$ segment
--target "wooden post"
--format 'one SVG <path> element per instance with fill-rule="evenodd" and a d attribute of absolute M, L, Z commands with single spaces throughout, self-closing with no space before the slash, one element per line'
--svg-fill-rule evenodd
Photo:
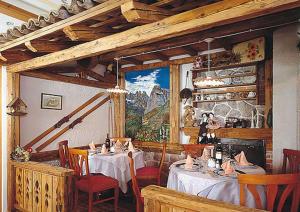
<path fill-rule="evenodd" d="M 179 131 L 180 121 L 180 101 L 179 97 L 180 87 L 180 65 L 170 65 L 170 143 L 180 143 Z"/>
<path fill-rule="evenodd" d="M 10 211 L 12 210 L 14 201 L 14 194 L 13 196 L 14 186 L 13 171 L 11 166 L 9 162 L 11 153 L 17 145 L 20 145 L 20 121 L 19 117 L 8 116 L 7 119 L 7 161 L 8 159 L 7 168 L 7 210 Z M 11 101 L 16 97 L 20 97 L 20 75 L 18 74 L 7 72 L 7 104 Z"/>
<path fill-rule="evenodd" d="M 2 154 L 3 156 L 2 147 L 2 121 L 0 121 L 0 142 L 1 140 L 0 149 L 0 155 L 1 153 L 0 162 L 0 182 L 2 182 Z M 0 65 L 0 83 L 1 81 L 0 86 L 1 84 L 0 89 L 0 105 L 2 105 L 2 68 Z M 0 107 L 0 120 L 2 120 L 2 107 Z M 0 189 L 0 199 L 2 200 L 2 189 Z M 0 203 L 0 211 L 4 211 L 2 209 L 2 201 Z"/>
<path fill-rule="evenodd" d="M 272 59 L 270 59 L 265 62 L 265 105 L 264 118 L 265 122 L 264 124 L 265 128 L 269 128 L 269 126 L 267 124 L 267 118 L 269 110 L 272 108 L 272 73 L 272 66 L 273 62 Z"/>

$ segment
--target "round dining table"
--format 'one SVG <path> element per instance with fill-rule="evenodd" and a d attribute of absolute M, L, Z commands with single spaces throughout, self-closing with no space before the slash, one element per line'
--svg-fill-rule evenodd
<path fill-rule="evenodd" d="M 126 152 L 116 153 L 101 154 L 99 153 L 90 153 L 88 158 L 89 162 L 89 172 L 95 174 L 100 173 L 113 178 L 117 179 L 119 182 L 119 186 L 122 192 L 126 193 L 128 189 L 127 184 L 131 179 L 129 163 L 128 158 L 128 152 L 124 151 Z M 144 161 L 143 152 L 141 151 L 137 151 L 133 153 L 133 157 L 135 166 L 135 170 L 141 168 L 145 166 Z"/>
<path fill-rule="evenodd" d="M 211 199 L 239 205 L 239 186 L 236 173 L 230 176 L 227 176 L 218 174 L 211 169 L 205 167 L 200 163 L 195 162 L 196 169 L 191 170 L 186 170 L 184 167 L 185 160 L 181 160 L 174 163 L 170 166 L 170 170 L 168 180 L 167 187 L 174 190 Z M 264 169 L 258 166 L 239 166 L 238 170 L 247 174 L 264 174 L 266 173 Z M 255 200 L 248 190 L 246 190 L 246 206 L 251 208 L 255 208 Z M 258 186 L 257 189 L 261 197 L 263 205 L 267 204 L 263 186 Z"/>

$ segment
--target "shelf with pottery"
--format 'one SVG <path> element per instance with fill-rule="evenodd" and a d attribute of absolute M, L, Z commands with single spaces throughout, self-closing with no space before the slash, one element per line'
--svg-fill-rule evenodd
<path fill-rule="evenodd" d="M 237 63 L 224 65 L 218 66 L 214 66 L 209 69 L 212 71 L 226 69 L 241 67 L 256 65 L 258 63 L 254 62 L 250 62 L 252 63 Z M 207 72 L 208 70 L 208 68 L 192 68 L 191 71 L 194 72 Z"/>
<path fill-rule="evenodd" d="M 196 103 L 200 103 L 213 102 L 220 102 L 233 101 L 237 101 L 252 100 L 256 100 L 256 97 L 252 97 L 254 98 L 239 98 L 225 99 L 227 98 L 222 99 L 208 100 L 198 100 L 200 101 L 196 100 L 192 102 Z"/>
<path fill-rule="evenodd" d="M 210 79 L 214 80 L 218 80 L 230 78 L 236 78 L 243 77 L 256 76 L 256 72 L 252 72 L 254 73 L 246 73 L 233 75 L 229 75 L 216 77 L 211 77 Z M 196 81 L 196 79 L 193 79 L 193 81 Z"/>
<path fill-rule="evenodd" d="M 252 86 L 257 84 L 255 83 L 245 83 L 243 84 L 228 84 L 217 86 L 204 87 L 198 88 L 196 87 L 193 89 L 197 90 L 208 89 L 223 88 L 237 87 L 244 86 Z"/>
<path fill-rule="evenodd" d="M 229 93 L 246 92 L 251 92 L 251 91 L 255 92 L 256 90 L 256 84 L 253 84 L 253 85 L 232 87 L 218 88 L 212 88 L 214 87 L 205 90 L 201 90 L 201 92 L 193 92 L 192 96 L 193 95 L 197 95 L 206 94 L 224 94 Z"/>

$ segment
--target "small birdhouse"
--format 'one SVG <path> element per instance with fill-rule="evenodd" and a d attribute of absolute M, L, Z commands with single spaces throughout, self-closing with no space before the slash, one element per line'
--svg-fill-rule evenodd
<path fill-rule="evenodd" d="M 25 115 L 27 114 L 26 110 L 27 112 L 27 105 L 18 97 L 14 98 L 7 106 L 7 114 L 9 115 L 16 116 L 20 116 Z"/>

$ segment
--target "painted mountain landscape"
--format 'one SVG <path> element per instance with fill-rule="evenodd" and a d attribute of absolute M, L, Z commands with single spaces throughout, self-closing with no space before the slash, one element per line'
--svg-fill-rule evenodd
<path fill-rule="evenodd" d="M 130 137 L 136 140 L 145 141 L 160 141 L 164 139 L 169 140 L 170 129 L 169 124 L 169 113 L 170 103 L 169 99 L 170 95 L 170 75 L 169 68 L 161 68 L 155 69 L 129 72 L 125 73 L 125 84 L 126 88 L 129 92 L 126 96 L 126 124 L 125 122 L 126 137 Z"/>

